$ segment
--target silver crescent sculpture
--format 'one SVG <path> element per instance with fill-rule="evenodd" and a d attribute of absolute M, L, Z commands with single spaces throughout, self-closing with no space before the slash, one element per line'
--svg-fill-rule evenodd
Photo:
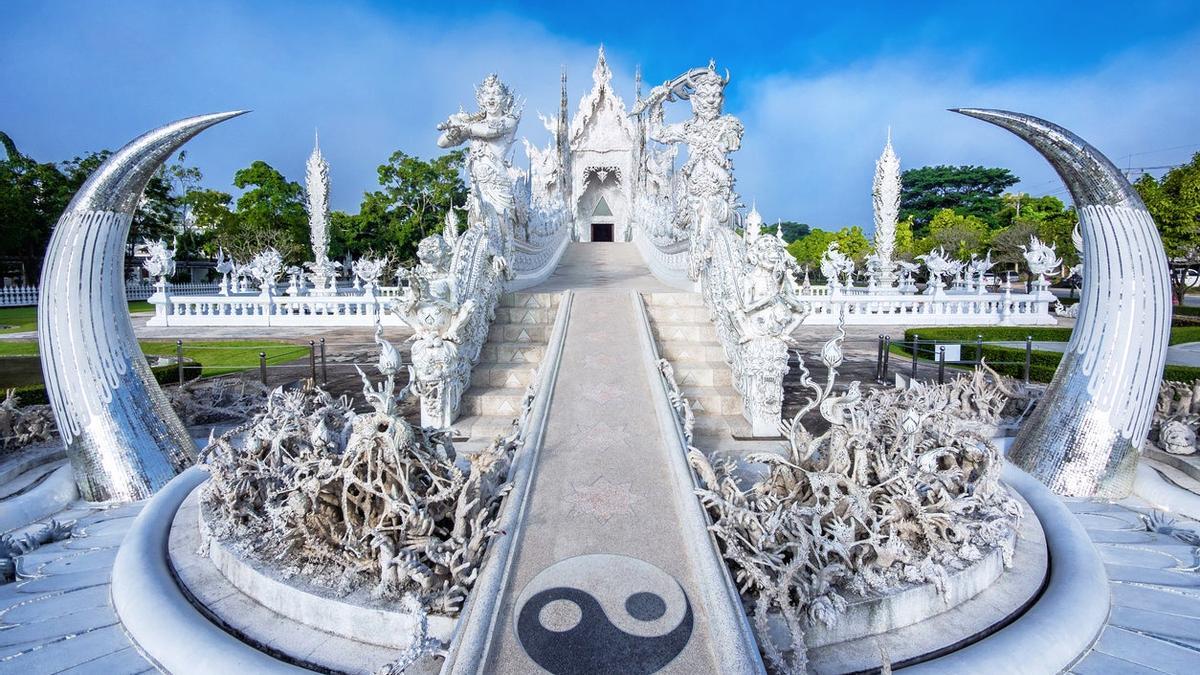
<path fill-rule="evenodd" d="M 1138 194 L 1121 173 L 1101 152 L 1064 128 L 1033 116 L 998 110 L 956 109 L 952 110 L 1006 128 L 1031 145 L 1049 161 L 1069 189 L 1079 217 L 1083 239 L 1084 278 L 1078 318 L 1062 360 L 1046 392 L 1028 421 L 1023 425 L 1009 452 L 1009 459 L 1061 495 L 1122 498 L 1131 492 L 1140 450 L 1148 432 L 1164 366 L 1172 314 L 1168 266 L 1163 246 L 1152 219 Z"/>
<path fill-rule="evenodd" d="M 124 276 L 126 245 L 133 216 L 149 179 L 173 152 L 204 129 L 245 112 L 236 111 L 192 117 L 172 123 L 140 136 L 108 158 L 89 176 L 59 219 L 48 245 L 39 291 L 38 330 L 42 368 L 48 396 L 82 496 L 89 501 L 130 501 L 146 498 L 195 461 L 196 446 L 157 383 L 137 343 L 127 309 Z"/>

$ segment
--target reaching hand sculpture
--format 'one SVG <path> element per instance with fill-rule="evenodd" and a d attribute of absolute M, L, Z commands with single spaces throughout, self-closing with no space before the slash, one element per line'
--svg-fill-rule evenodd
<path fill-rule="evenodd" d="M 508 158 L 522 110 L 508 87 L 494 74 L 490 74 L 476 89 L 476 99 L 480 109 L 475 113 L 457 112 L 436 127 L 442 132 L 437 141 L 439 147 L 448 148 L 467 143 L 467 168 L 470 180 L 471 202 L 471 222 L 486 223 L 495 248 L 501 258 L 509 261 L 512 257 L 512 240 L 515 230 L 516 203 Z"/>
<path fill-rule="evenodd" d="M 649 111 L 649 138 L 667 144 L 685 143 L 688 147 L 688 156 L 679 173 L 682 184 L 681 202 L 677 208 L 677 226 L 699 228 L 701 209 L 713 210 L 717 223 L 730 225 L 737 202 L 733 190 L 734 179 L 729 154 L 739 149 L 744 129 L 742 124 L 735 116 L 722 114 L 724 89 L 730 78 L 718 76 L 714 62 L 706 68 L 695 68 L 651 91 L 645 103 L 640 103 L 635 112 Z M 678 99 L 691 100 L 693 118 L 681 123 L 664 125 L 664 103 Z"/>
<path fill-rule="evenodd" d="M 390 308 L 406 324 L 414 331 L 412 351 L 413 371 L 412 388 L 421 399 L 422 426 L 447 429 L 453 422 L 454 412 L 469 377 L 470 364 L 460 352 L 464 336 L 463 331 L 478 303 L 474 298 L 459 299 L 454 279 L 450 273 L 451 250 L 440 234 L 423 239 L 418 246 L 418 265 L 409 272 L 408 293 Z"/>

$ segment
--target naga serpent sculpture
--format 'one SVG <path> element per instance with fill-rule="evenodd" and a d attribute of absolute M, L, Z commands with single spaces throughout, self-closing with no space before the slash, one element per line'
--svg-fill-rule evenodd
<path fill-rule="evenodd" d="M 137 343 L 127 309 L 124 276 L 124 258 L 131 222 L 147 182 L 173 152 L 204 129 L 246 112 L 236 111 L 191 117 L 160 127 L 137 138 L 105 160 L 87 179 L 59 219 L 48 246 L 39 290 L 38 331 L 42 367 L 48 396 L 82 496 L 89 501 L 130 501 L 146 498 L 195 461 L 196 446 L 157 383 Z"/>
<path fill-rule="evenodd" d="M 1031 145 L 1050 162 L 1069 190 L 1079 217 L 1083 238 L 1084 281 L 1078 319 L 1061 362 L 1047 390 L 1030 419 L 1021 428 L 1008 454 L 1011 461 L 1062 495 L 1120 499 L 1131 492 L 1141 446 L 1148 432 L 1165 361 L 1172 313 L 1167 259 L 1153 220 L 1139 196 L 1120 171 L 1102 153 L 1066 129 L 1036 117 L 999 110 L 957 109 L 951 110 L 1004 127 Z"/>

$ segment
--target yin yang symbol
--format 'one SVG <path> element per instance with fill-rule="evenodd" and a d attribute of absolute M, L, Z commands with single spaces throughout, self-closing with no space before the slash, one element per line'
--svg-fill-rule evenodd
<path fill-rule="evenodd" d="M 543 570 L 526 585 L 517 599 L 514 627 L 521 646 L 534 662 L 555 675 L 594 673 L 650 674 L 662 669 L 683 651 L 691 636 L 694 618 L 687 594 L 674 578 L 654 565 L 631 557 L 605 554 L 592 554 L 565 559 Z"/>

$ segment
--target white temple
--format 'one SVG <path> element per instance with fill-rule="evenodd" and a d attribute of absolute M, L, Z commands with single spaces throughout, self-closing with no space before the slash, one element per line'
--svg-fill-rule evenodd
<path fill-rule="evenodd" d="M 605 52 L 601 46 L 592 76 L 593 86 L 580 100 L 571 122 L 567 124 L 568 103 L 565 72 L 563 76 L 561 104 L 558 121 L 542 120 L 556 138 L 553 156 L 549 155 L 549 148 L 542 154 L 535 148 L 529 148 L 535 179 L 532 184 L 550 191 L 562 190 L 574 219 L 572 239 L 580 242 L 603 241 L 629 242 L 633 237 L 632 213 L 642 193 L 669 192 L 674 152 L 648 149 L 645 125 L 636 117 L 631 116 L 622 99 L 612 86 L 612 72 L 607 63 Z M 568 176 L 569 180 L 557 181 L 553 176 Z M 539 199 L 535 186 L 534 199 Z"/>

